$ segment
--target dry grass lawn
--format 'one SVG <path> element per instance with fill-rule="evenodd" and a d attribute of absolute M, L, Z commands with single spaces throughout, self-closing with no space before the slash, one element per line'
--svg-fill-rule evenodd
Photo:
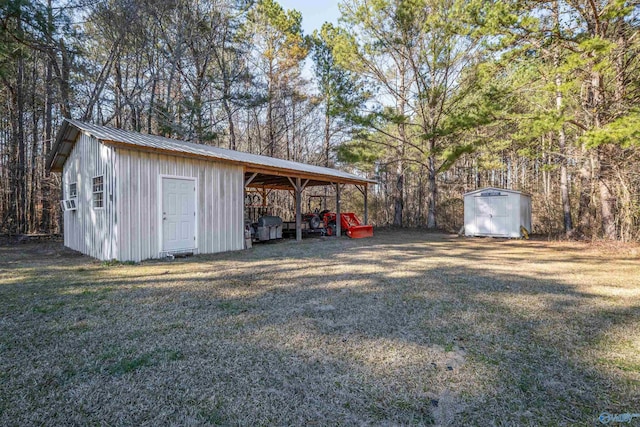
<path fill-rule="evenodd" d="M 0 425 L 483 425 L 595 425 L 600 412 L 640 412 L 640 249 L 636 246 L 601 246 L 563 242 L 469 239 L 410 231 L 377 231 L 374 239 L 314 239 L 258 245 L 247 251 L 131 265 L 101 263 L 51 244 L 0 247 Z"/>

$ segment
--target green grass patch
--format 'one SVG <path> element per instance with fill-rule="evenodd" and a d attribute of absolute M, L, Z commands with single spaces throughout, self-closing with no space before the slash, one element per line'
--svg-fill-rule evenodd
<path fill-rule="evenodd" d="M 217 304 L 218 308 L 226 313 L 233 315 L 243 313 L 248 311 L 250 307 L 249 305 L 244 303 L 232 301 L 222 301 Z"/>
<path fill-rule="evenodd" d="M 119 261 L 115 259 L 104 261 L 100 264 L 104 267 L 111 267 L 126 266 L 130 266 L 137 265 L 139 264 L 134 261 Z"/>
<path fill-rule="evenodd" d="M 207 424 L 212 425 L 218 426 L 227 425 L 227 421 L 223 414 L 219 410 L 213 409 L 201 409 L 199 412 L 199 416 L 202 421 Z"/>
<path fill-rule="evenodd" d="M 619 369 L 623 371 L 635 373 L 640 374 L 640 362 L 632 360 L 626 360 L 618 358 L 608 359 L 603 358 L 599 358 L 598 361 L 601 364 L 609 367 L 613 367 Z"/>
<path fill-rule="evenodd" d="M 222 401 L 217 398 L 212 401 L 210 405 L 204 405 L 202 401 L 199 405 L 200 407 L 198 413 L 200 420 L 204 423 L 217 426 L 222 425 L 228 425 L 230 424 L 227 418 L 224 414 L 224 409 Z"/>
<path fill-rule="evenodd" d="M 119 375 L 128 373 L 133 372 L 144 367 L 153 366 L 155 362 L 152 354 L 146 353 L 139 356 L 130 358 L 126 357 L 107 367 L 107 372 L 112 375 Z"/>
<path fill-rule="evenodd" d="M 166 357 L 168 361 L 177 361 L 182 360 L 186 357 L 184 355 L 181 351 L 171 350 L 166 352 Z"/>
<path fill-rule="evenodd" d="M 137 371 L 143 368 L 152 367 L 160 364 L 164 362 L 175 362 L 185 359 L 184 353 L 179 350 L 171 350 L 161 349 L 136 355 L 133 351 L 122 351 L 115 349 L 102 354 L 99 358 L 106 366 L 104 369 L 111 375 L 121 375 Z"/>
<path fill-rule="evenodd" d="M 34 305 L 32 309 L 34 313 L 45 314 L 50 314 L 58 311 L 65 306 L 65 301 L 57 301 L 50 303 L 46 304 Z"/>
<path fill-rule="evenodd" d="M 79 297 L 90 298 L 94 298 L 97 300 L 103 300 L 107 298 L 109 294 L 111 294 L 115 289 L 112 287 L 95 287 L 90 288 L 86 288 L 81 291 L 78 295 Z"/>

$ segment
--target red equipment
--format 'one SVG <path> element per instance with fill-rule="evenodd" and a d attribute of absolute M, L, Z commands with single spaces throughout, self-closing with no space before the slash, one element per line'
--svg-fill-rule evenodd
<path fill-rule="evenodd" d="M 348 237 L 353 238 L 364 238 L 373 236 L 373 225 L 363 225 L 356 215 L 353 213 L 340 213 L 341 225 L 341 230 L 345 231 Z M 323 216 L 323 220 L 326 225 L 326 234 L 330 236 L 335 235 L 336 225 L 336 213 L 332 212 L 326 212 Z"/>

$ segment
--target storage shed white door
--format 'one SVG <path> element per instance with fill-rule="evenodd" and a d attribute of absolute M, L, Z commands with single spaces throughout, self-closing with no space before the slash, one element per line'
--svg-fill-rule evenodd
<path fill-rule="evenodd" d="M 494 235 L 509 235 L 509 219 L 507 215 L 507 206 L 508 196 L 481 196 L 476 198 L 475 209 L 476 226 L 479 234 Z"/>
<path fill-rule="evenodd" d="M 195 181 L 187 179 L 168 178 L 162 177 L 162 235 L 163 251 L 189 250 L 195 248 L 195 230 L 196 218 Z"/>

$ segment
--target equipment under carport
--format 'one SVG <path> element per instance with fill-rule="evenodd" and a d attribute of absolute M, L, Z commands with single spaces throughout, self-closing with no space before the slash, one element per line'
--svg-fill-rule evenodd
<path fill-rule="evenodd" d="M 371 225 L 362 224 L 359 218 L 353 212 L 345 212 L 340 214 L 340 219 L 341 229 L 351 238 L 364 238 L 373 236 L 373 226 Z M 323 216 L 323 221 L 327 226 L 327 235 L 331 236 L 336 234 L 336 220 L 337 216 L 336 213 L 330 212 L 326 212 Z"/>
<path fill-rule="evenodd" d="M 337 216 L 335 212 L 331 212 L 326 209 L 318 213 L 308 213 L 303 216 L 303 221 L 300 226 L 304 235 L 319 234 L 323 236 L 336 236 L 336 220 Z M 364 238 L 373 236 L 373 225 L 363 225 L 359 219 L 354 213 L 348 212 L 340 213 L 342 231 L 350 238 Z M 295 232 L 295 222 L 284 222 L 284 229 L 285 234 L 293 235 Z"/>
<path fill-rule="evenodd" d="M 253 232 L 253 241 L 265 241 L 278 239 L 282 239 L 283 221 L 279 216 L 263 216 L 258 219 L 257 223 L 252 224 Z"/>

